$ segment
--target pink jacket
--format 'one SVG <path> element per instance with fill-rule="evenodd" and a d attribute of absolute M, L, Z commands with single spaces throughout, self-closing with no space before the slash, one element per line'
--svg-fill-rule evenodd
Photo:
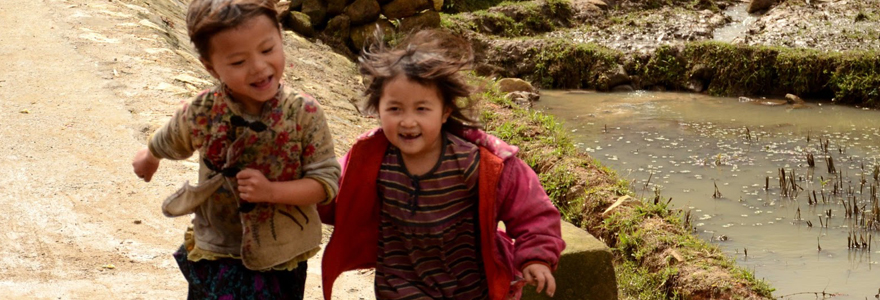
<path fill-rule="evenodd" d="M 524 283 L 519 278 L 524 267 L 532 263 L 543 263 L 555 270 L 561 251 L 566 247 L 561 237 L 559 212 L 550 201 L 533 170 L 515 155 L 519 148 L 508 145 L 499 139 L 479 130 L 465 130 L 457 135 L 480 146 L 481 151 L 479 193 L 480 232 L 492 232 L 496 234 L 481 234 L 481 248 L 489 289 L 490 300 L 517 298 Z M 323 223 L 336 225 L 325 251 L 322 263 L 323 285 L 325 299 L 331 299 L 332 287 L 337 277 L 344 271 L 375 267 L 377 255 L 379 206 L 376 184 L 379 168 L 388 142 L 381 129 L 375 129 L 363 135 L 341 161 L 343 167 L 339 193 L 335 201 L 327 205 L 318 206 Z M 506 232 L 498 228 L 498 221 L 505 222 Z"/>

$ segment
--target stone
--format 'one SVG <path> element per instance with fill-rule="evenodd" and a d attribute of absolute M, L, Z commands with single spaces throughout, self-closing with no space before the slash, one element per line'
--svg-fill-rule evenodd
<path fill-rule="evenodd" d="M 755 13 L 757 12 L 766 10 L 772 7 L 776 2 L 776 0 L 752 0 L 749 4 L 748 10 L 748 13 Z"/>
<path fill-rule="evenodd" d="M 536 93 L 532 93 L 523 91 L 515 91 L 505 95 L 504 98 L 511 101 L 520 107 L 529 110 L 532 106 L 532 102 L 537 101 L 538 97 L 539 97 Z"/>
<path fill-rule="evenodd" d="M 421 11 L 428 9 L 432 9 L 434 5 L 432 0 L 394 0 L 386 4 L 381 6 L 382 14 L 389 19 L 398 19 L 412 16 Z"/>
<path fill-rule="evenodd" d="M 289 25 L 293 31 L 303 36 L 307 37 L 311 37 L 315 35 L 315 31 L 312 25 L 310 17 L 306 14 L 298 11 L 291 11 L 289 14 L 290 18 L 288 20 Z"/>
<path fill-rule="evenodd" d="M 786 101 L 790 104 L 803 104 L 806 102 L 796 95 L 792 94 L 788 93 L 790 94 L 786 94 L 785 97 L 788 101 Z"/>
<path fill-rule="evenodd" d="M 444 1 L 442 0 L 433 0 L 433 5 L 434 11 L 436 11 L 438 12 L 442 10 L 442 8 Z"/>
<path fill-rule="evenodd" d="M 517 78 L 504 78 L 498 81 L 499 91 L 503 93 L 508 93 L 520 91 L 532 93 L 535 92 L 535 88 L 527 81 Z"/>
<path fill-rule="evenodd" d="M 348 2 L 347 0 L 326 0 L 327 12 L 328 16 L 335 16 L 342 13 Z"/>
<path fill-rule="evenodd" d="M 363 48 L 368 38 L 373 36 L 377 30 L 381 30 L 384 39 L 389 40 L 395 31 L 394 26 L 391 22 L 385 19 L 379 19 L 375 22 L 351 28 L 351 39 L 353 47 L 358 51 Z"/>
<path fill-rule="evenodd" d="M 611 92 L 615 92 L 624 93 L 634 92 L 635 90 L 632 85 L 628 84 L 623 84 L 615 86 L 611 89 Z"/>
<path fill-rule="evenodd" d="M 626 85 L 632 82 L 630 77 L 622 65 L 618 65 L 616 69 L 612 75 L 608 77 L 607 83 L 607 87 L 612 88 L 622 85 Z"/>
<path fill-rule="evenodd" d="M 301 12 L 309 16 L 311 24 L 313 28 L 322 27 L 324 21 L 327 14 L 325 5 L 323 0 L 305 0 L 302 5 Z"/>
<path fill-rule="evenodd" d="M 381 9 L 379 3 L 375 0 L 356 0 L 344 9 L 344 14 L 348 16 L 352 25 L 360 25 L 372 22 L 378 19 Z"/>
<path fill-rule="evenodd" d="M 425 28 L 439 28 L 441 20 L 439 12 L 430 10 L 410 17 L 404 18 L 400 21 L 399 32 L 413 32 Z"/>
<path fill-rule="evenodd" d="M 554 273 L 557 289 L 553 299 L 543 294 L 536 294 L 534 286 L 527 286 L 523 289 L 522 300 L 550 299 L 555 300 L 605 300 L 618 299 L 617 285 L 614 268 L 612 262 L 613 257 L 609 247 L 586 231 L 566 222 L 562 222 L 562 236 L 567 248 L 561 254 L 557 269 Z"/>
<path fill-rule="evenodd" d="M 329 20 L 327 26 L 324 30 L 323 33 L 327 36 L 338 41 L 343 42 L 347 41 L 350 37 L 351 27 L 349 16 L 342 14 L 334 17 Z"/>

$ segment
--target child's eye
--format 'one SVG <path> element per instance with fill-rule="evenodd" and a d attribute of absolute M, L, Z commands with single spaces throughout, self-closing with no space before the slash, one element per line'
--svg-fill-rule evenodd
<path fill-rule="evenodd" d="M 263 54 L 267 54 L 273 51 L 274 47 L 271 47 L 267 49 L 262 51 Z"/>
<path fill-rule="evenodd" d="M 242 61 L 236 61 L 231 63 L 230 65 L 237 66 L 242 65 L 244 62 L 244 60 L 240 60 Z"/>

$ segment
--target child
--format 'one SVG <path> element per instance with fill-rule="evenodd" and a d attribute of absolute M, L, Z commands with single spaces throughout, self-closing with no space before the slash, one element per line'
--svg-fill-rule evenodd
<path fill-rule="evenodd" d="M 341 272 L 354 269 L 376 267 L 375 292 L 378 299 L 518 299 L 524 283 L 536 284 L 539 293 L 546 287 L 547 295 L 553 296 L 556 287 L 552 272 L 564 247 L 560 229 L 560 216 L 541 186 L 535 173 L 515 155 L 518 149 L 475 128 L 474 123 L 463 111 L 474 103 L 459 103 L 469 98 L 471 89 L 458 71 L 471 63 L 472 55 L 466 43 L 441 31 L 420 31 L 391 50 L 381 45 L 364 53 L 360 59 L 360 72 L 373 80 L 368 87 L 366 108 L 377 113 L 382 127 L 368 132 L 358 140 L 342 161 L 343 169 L 339 193 L 334 204 L 320 207 L 324 223 L 335 224 L 334 232 L 325 251 L 322 264 L 324 299 L 330 299 L 334 281 Z M 499 220 L 505 223 L 507 232 L 497 229 Z"/>
<path fill-rule="evenodd" d="M 194 187 L 187 184 L 163 202 L 162 210 L 168 217 L 194 213 L 193 226 L 186 231 L 184 243 L 174 256 L 189 284 L 189 299 L 303 299 L 307 260 L 319 251 L 321 228 L 315 204 L 335 198 L 340 169 L 335 157 L 332 139 L 321 108 L 312 96 L 296 92 L 281 84 L 285 62 L 281 31 L 273 0 L 195 0 L 190 3 L 187 19 L 188 32 L 207 71 L 220 81 L 219 85 L 203 92 L 177 111 L 170 121 L 150 138 L 147 148 L 139 151 L 133 160 L 134 174 L 148 182 L 159 166 L 160 158 L 183 160 L 199 150 L 200 159 L 199 184 Z"/>

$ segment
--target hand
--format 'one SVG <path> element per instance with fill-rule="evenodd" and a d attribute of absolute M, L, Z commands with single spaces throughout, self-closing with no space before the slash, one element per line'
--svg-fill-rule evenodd
<path fill-rule="evenodd" d="M 555 280 L 548 266 L 540 263 L 534 263 L 527 266 L 523 271 L 524 279 L 529 285 L 537 285 L 536 292 L 540 294 L 546 285 L 546 294 L 552 298 L 555 293 L 556 285 Z"/>
<path fill-rule="evenodd" d="M 274 195 L 272 188 L 272 184 L 260 171 L 253 169 L 244 169 L 237 174 L 236 177 L 238 184 L 239 195 L 241 199 L 250 202 L 275 202 Z"/>
<path fill-rule="evenodd" d="M 146 182 L 150 182 L 152 177 L 159 167 L 160 159 L 155 157 L 154 157 L 147 147 L 138 151 L 135 156 L 132 163 L 133 169 L 135 174 Z"/>

